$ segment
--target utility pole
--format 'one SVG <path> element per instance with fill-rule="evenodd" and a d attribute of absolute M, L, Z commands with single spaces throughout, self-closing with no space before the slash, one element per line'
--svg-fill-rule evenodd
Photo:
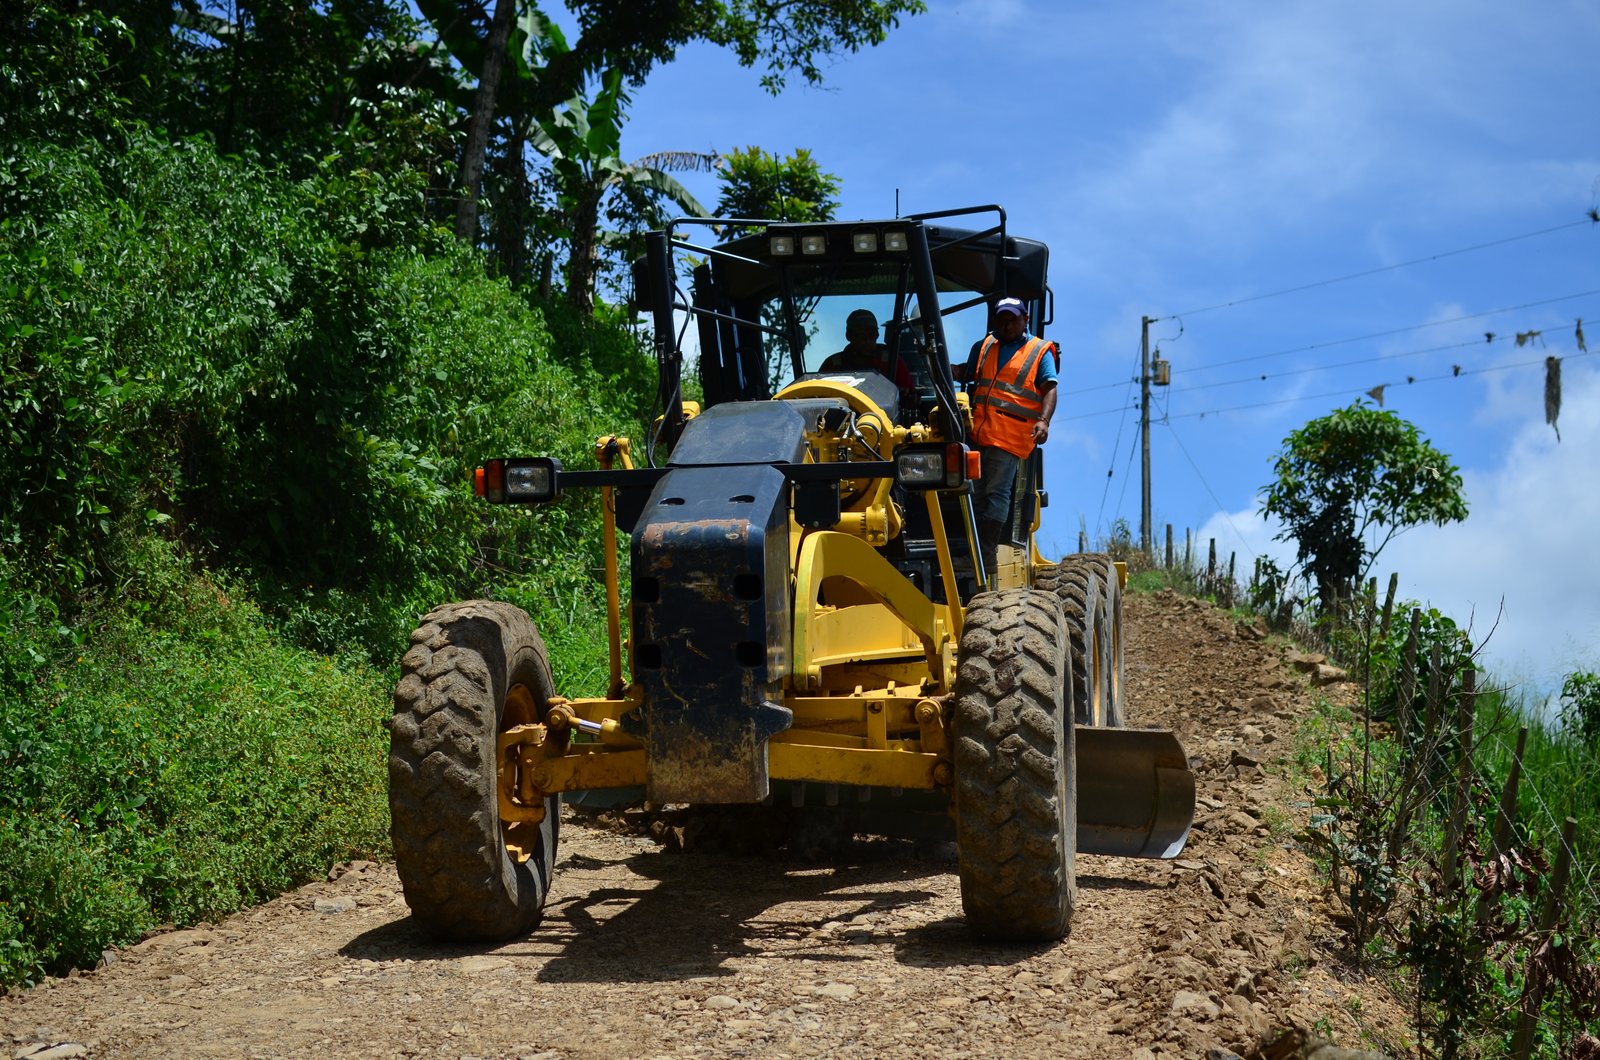
<path fill-rule="evenodd" d="M 1147 556 L 1151 555 L 1151 520 L 1150 417 L 1150 388 L 1151 384 L 1149 338 L 1149 327 L 1153 319 L 1143 315 L 1142 320 L 1140 385 L 1141 389 L 1140 409 L 1141 441 L 1141 494 L 1140 549 Z"/>

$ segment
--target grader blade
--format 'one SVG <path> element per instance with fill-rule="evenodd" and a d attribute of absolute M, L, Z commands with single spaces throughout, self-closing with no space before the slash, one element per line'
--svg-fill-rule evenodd
<path fill-rule="evenodd" d="M 1183 850 L 1192 823 L 1195 803 L 1195 780 L 1179 741 L 1171 731 L 1081 726 L 1076 726 L 1077 806 L 1077 848 L 1079 852 L 1129 857 L 1174 858 Z"/>

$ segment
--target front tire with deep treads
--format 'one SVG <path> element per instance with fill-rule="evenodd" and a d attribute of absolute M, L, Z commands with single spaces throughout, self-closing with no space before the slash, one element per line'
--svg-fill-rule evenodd
<path fill-rule="evenodd" d="M 394 699 L 389 762 L 391 829 L 397 868 L 412 915 L 429 935 L 448 940 L 497 940 L 527 932 L 539 921 L 550 884 L 559 829 L 560 796 L 547 797 L 541 823 L 511 823 L 500 819 L 497 796 L 497 736 L 508 727 L 539 721 L 554 691 L 546 649 L 531 620 L 520 609 L 501 602 L 475 601 L 442 606 L 429 613 L 412 636 Z"/>
<path fill-rule="evenodd" d="M 1059 600 L 1054 594 L 1028 589 L 1010 589 L 975 596 L 966 611 L 954 695 L 954 795 L 963 908 L 970 926 L 981 935 L 1013 941 L 1052 941 L 1067 934 L 1075 902 L 1076 794 L 1069 642 Z"/>

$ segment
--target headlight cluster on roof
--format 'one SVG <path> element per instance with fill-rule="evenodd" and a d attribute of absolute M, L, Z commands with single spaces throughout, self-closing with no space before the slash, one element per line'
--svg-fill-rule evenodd
<path fill-rule="evenodd" d="M 823 232 L 795 233 L 769 231 L 769 252 L 772 257 L 793 257 L 797 251 L 803 256 L 819 256 L 828 252 L 828 235 Z M 900 228 L 880 229 L 868 227 L 852 230 L 849 243 L 853 252 L 866 254 L 877 253 L 880 249 L 893 253 L 904 253 L 908 246 L 906 230 Z"/>

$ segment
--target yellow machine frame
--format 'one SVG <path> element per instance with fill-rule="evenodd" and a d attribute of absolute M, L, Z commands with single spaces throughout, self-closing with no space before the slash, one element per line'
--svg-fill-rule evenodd
<path fill-rule="evenodd" d="M 963 612 L 938 492 L 925 492 L 947 604 L 932 601 L 875 549 L 901 530 L 901 514 L 890 496 L 891 479 L 881 478 L 843 482 L 844 510 L 835 529 L 806 530 L 790 519 L 789 544 L 794 573 L 791 666 L 784 678 L 781 704 L 793 713 L 793 724 L 766 744 L 768 777 L 773 780 L 947 791 L 953 779 L 947 699 L 953 686 Z M 564 791 L 637 787 L 646 783 L 645 751 L 621 724 L 643 701 L 624 680 L 617 523 L 614 490 L 601 488 L 610 670 L 607 697 L 552 700 L 542 722 L 515 726 L 499 735 L 499 806 L 502 818 L 514 822 L 543 820 L 546 794 Z M 900 445 L 938 440 L 927 426 L 897 427 L 886 413 L 848 386 L 822 378 L 792 383 L 778 398 L 833 397 L 850 401 L 859 413 L 848 435 L 818 427 L 808 438 L 817 461 L 890 459 Z M 1004 547 L 991 587 L 1030 585 L 1033 565 L 1043 562 L 1033 542 L 1037 515 L 1025 548 Z M 607 435 L 596 442 L 595 455 L 602 469 L 633 467 L 629 439 Z M 685 403 L 687 417 L 699 413 L 694 403 Z M 955 502 L 970 508 L 970 497 L 962 493 Z"/>

